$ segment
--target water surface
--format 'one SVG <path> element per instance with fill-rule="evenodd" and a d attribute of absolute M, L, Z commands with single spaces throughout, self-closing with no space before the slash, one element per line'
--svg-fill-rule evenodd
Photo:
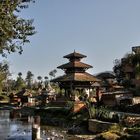
<path fill-rule="evenodd" d="M 0 110 L 0 140 L 32 140 L 32 126 L 31 117 L 22 118 L 16 117 L 18 118 L 11 119 L 10 115 L 10 111 L 8 110 Z M 78 138 L 72 135 L 68 135 L 64 129 L 58 127 L 50 126 L 41 126 L 41 136 L 42 140 L 46 140 L 47 138 L 51 138 L 53 140 L 78 140 L 81 138 Z"/>

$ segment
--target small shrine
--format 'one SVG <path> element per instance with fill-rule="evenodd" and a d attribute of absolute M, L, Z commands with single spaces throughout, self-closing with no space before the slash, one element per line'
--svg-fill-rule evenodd
<path fill-rule="evenodd" d="M 51 81 L 53 82 L 57 82 L 59 84 L 60 90 L 64 90 L 66 98 L 67 97 L 71 97 L 75 96 L 74 93 L 78 92 L 80 96 L 81 93 L 86 92 L 89 97 L 89 95 L 90 91 L 94 88 L 94 84 L 100 81 L 100 80 L 85 71 L 89 69 L 90 68 L 92 68 L 92 66 L 81 62 L 81 58 L 82 59 L 88 56 L 86 56 L 82 54 L 78 53 L 74 51 L 74 52 L 69 54 L 63 57 L 66 58 L 70 61 L 67 63 L 59 66 L 56 68 L 62 69 L 65 73 L 64 75 L 56 78 Z"/>

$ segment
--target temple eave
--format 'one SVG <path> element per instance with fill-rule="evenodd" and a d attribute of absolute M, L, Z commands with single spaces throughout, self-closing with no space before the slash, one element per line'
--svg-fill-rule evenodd
<path fill-rule="evenodd" d="M 90 68 L 94 68 L 92 66 L 85 63 L 79 62 L 70 62 L 65 64 L 64 64 L 57 67 L 57 68 L 61 69 L 74 68 L 83 68 L 87 69 Z"/>
<path fill-rule="evenodd" d="M 55 82 L 61 82 L 66 81 L 64 82 L 69 81 L 73 81 L 86 82 L 86 81 L 91 82 L 100 82 L 100 80 L 95 77 L 94 76 L 89 74 L 90 73 L 72 73 L 70 74 L 64 75 L 55 79 L 52 80 Z"/>

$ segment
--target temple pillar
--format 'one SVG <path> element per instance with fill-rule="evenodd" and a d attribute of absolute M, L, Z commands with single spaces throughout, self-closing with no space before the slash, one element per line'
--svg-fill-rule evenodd
<path fill-rule="evenodd" d="M 96 87 L 96 94 L 97 106 L 99 106 L 99 87 Z"/>
<path fill-rule="evenodd" d="M 62 96 L 62 89 L 64 88 L 60 87 L 60 96 Z"/>

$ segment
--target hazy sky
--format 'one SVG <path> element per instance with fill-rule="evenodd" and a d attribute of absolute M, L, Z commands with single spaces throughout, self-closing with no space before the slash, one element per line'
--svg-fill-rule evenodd
<path fill-rule="evenodd" d="M 37 33 L 31 37 L 31 43 L 24 46 L 24 51 L 22 55 L 15 54 L 9 55 L 7 59 L 10 63 L 10 69 L 13 75 L 17 75 L 18 72 L 22 72 L 24 76 L 28 70 L 29 70 L 37 76 L 39 75 L 44 76 L 48 75 L 49 71 L 53 70 L 58 66 L 69 61 L 63 58 L 64 55 L 71 53 L 75 50 L 88 56 L 83 60 L 94 67 L 88 71 L 93 74 L 103 71 L 112 70 L 113 65 L 113 61 L 117 58 L 123 57 L 126 53 L 131 52 L 131 47 L 134 46 L 140 45 L 140 0 L 36 0 L 36 4 L 31 4 L 29 8 L 23 11 L 22 11 L 21 15 L 26 18 L 33 18 Z M 59 69 L 57 75 L 61 75 L 63 72 Z"/>

